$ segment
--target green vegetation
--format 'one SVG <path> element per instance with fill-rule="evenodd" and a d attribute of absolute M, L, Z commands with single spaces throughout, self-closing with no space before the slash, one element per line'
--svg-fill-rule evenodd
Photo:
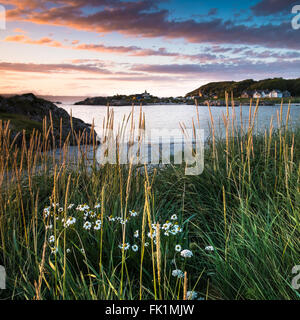
<path fill-rule="evenodd" d="M 67 161 L 68 147 L 64 148 L 60 158 L 54 161 L 54 149 L 50 150 L 48 140 L 52 141 L 52 136 L 42 136 L 40 145 L 33 136 L 30 145 L 15 149 L 10 139 L 8 127 L 2 123 L 0 129 L 0 167 L 1 173 L 0 192 L 0 264 L 5 265 L 8 275 L 7 290 L 0 291 L 0 298 L 23 299 L 183 299 L 184 290 L 197 292 L 199 298 L 210 299 L 300 299 L 300 294 L 291 286 L 293 265 L 299 264 L 300 242 L 300 194 L 299 189 L 300 129 L 290 129 L 279 114 L 279 129 L 269 131 L 257 136 L 252 135 L 257 109 L 249 120 L 249 126 L 239 129 L 225 116 L 226 140 L 216 137 L 212 121 L 211 138 L 205 151 L 205 169 L 201 176 L 185 176 L 184 167 L 171 165 L 147 170 L 142 166 L 124 165 L 98 165 L 86 161 L 87 148 L 79 146 L 79 162 Z M 183 249 L 189 249 L 194 256 L 183 258 L 179 252 Z M 181 272 L 187 272 L 187 284 L 185 288 Z M 16 163 L 15 157 L 21 155 L 21 165 Z M 166 233 L 166 223 L 173 232 Z M 106 122 L 111 125 L 112 112 Z M 91 150 L 95 150 L 96 146 L 90 145 Z"/>
<path fill-rule="evenodd" d="M 220 98 L 225 98 L 224 92 L 226 91 L 230 93 L 232 92 L 235 97 L 240 97 L 243 92 L 244 91 L 267 90 L 271 90 L 275 89 L 283 91 L 289 91 L 293 97 L 300 97 L 300 79 L 291 79 L 276 78 L 272 79 L 268 79 L 257 81 L 250 79 L 238 82 L 232 81 L 219 82 L 215 82 L 209 83 L 187 94 L 187 96 L 199 96 L 199 89 L 204 94 L 210 96 L 215 93 Z"/>
<path fill-rule="evenodd" d="M 4 113 L 0 113 L 0 120 L 5 121 L 10 121 L 11 127 L 14 131 L 16 131 L 20 132 L 23 130 L 27 131 L 26 132 L 26 136 L 29 138 L 33 130 L 37 130 L 41 132 L 42 132 L 42 123 L 35 121 L 31 120 L 27 117 L 24 115 L 16 114 Z"/>

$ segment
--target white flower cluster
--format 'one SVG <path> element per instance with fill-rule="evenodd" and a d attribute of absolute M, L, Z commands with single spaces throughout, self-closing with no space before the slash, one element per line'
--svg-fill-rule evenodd
<path fill-rule="evenodd" d="M 131 211 L 130 209 L 128 218 L 124 219 L 121 217 L 113 217 L 112 215 L 108 217 L 107 216 L 108 221 L 112 222 L 116 222 L 115 221 L 121 224 L 122 225 L 124 225 L 129 222 L 130 218 L 133 217 L 137 217 L 139 215 L 136 211 L 132 210 Z"/>
<path fill-rule="evenodd" d="M 88 210 L 91 208 L 86 204 L 81 204 L 77 206 L 76 210 L 79 211 L 83 212 Z"/>
<path fill-rule="evenodd" d="M 187 258 L 191 258 L 193 255 L 192 251 L 185 249 L 186 250 L 182 250 L 180 254 L 181 254 L 182 257 Z"/>
<path fill-rule="evenodd" d="M 180 278 L 184 278 L 184 272 L 178 269 L 172 271 L 172 276 L 175 277 Z"/>
<path fill-rule="evenodd" d="M 62 222 L 65 228 L 67 228 L 77 223 L 75 222 L 77 221 L 75 217 L 68 217 L 66 221 L 66 223 L 64 219 L 62 219 Z"/>
<path fill-rule="evenodd" d="M 187 299 L 189 300 L 193 300 L 197 299 L 198 295 L 198 293 L 194 291 L 188 291 L 187 294 Z"/>

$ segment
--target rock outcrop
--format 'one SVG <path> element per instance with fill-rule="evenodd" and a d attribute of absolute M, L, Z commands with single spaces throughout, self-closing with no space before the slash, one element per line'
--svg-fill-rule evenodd
<path fill-rule="evenodd" d="M 24 129 L 30 131 L 30 127 L 31 123 L 34 129 L 42 128 L 43 119 L 46 117 L 48 126 L 50 123 L 50 112 L 52 116 L 54 137 L 57 146 L 60 140 L 60 130 L 62 133 L 62 141 L 64 142 L 71 131 L 71 117 L 65 110 L 46 100 L 37 98 L 34 94 L 31 93 L 27 94 L 19 95 L 7 98 L 0 97 L 0 118 L 6 120 L 11 118 L 11 128 L 13 136 Z M 87 124 L 79 119 L 72 117 L 72 123 L 73 131 L 77 134 L 85 131 L 90 137 L 91 133 L 91 125 Z M 72 145 L 76 144 L 75 139 L 70 139 L 70 144 Z M 62 124 L 62 130 L 59 129 Z M 20 143 L 22 141 L 16 141 Z"/>

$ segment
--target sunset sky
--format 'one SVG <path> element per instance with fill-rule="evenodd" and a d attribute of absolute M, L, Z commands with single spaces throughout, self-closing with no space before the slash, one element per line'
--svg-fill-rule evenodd
<path fill-rule="evenodd" d="M 0 30 L 0 93 L 15 93 L 32 92 L 43 95 L 99 96 L 140 93 L 147 89 L 151 94 L 159 96 L 176 96 L 183 95 L 201 85 L 212 81 L 254 79 L 261 79 L 274 77 L 295 78 L 300 77 L 300 30 L 293 30 L 291 25 L 293 5 L 300 1 L 280 0 L 217 0 L 213 1 L 189 0 L 141 1 L 135 0 L 0 0 L 6 11 L 6 30 Z"/>

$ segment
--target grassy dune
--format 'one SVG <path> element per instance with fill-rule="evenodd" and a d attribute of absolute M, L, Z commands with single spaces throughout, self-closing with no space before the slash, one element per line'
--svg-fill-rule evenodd
<path fill-rule="evenodd" d="M 205 150 L 205 169 L 201 176 L 185 176 L 184 167 L 170 165 L 149 170 L 144 166 L 124 165 L 97 165 L 95 158 L 92 165 L 86 161 L 87 149 L 96 150 L 95 142 L 83 148 L 82 143 L 90 138 L 84 135 L 70 138 L 77 139 L 80 161 L 74 165 L 67 156 L 70 144 L 66 141 L 60 159 L 53 157 L 55 150 L 51 148 L 51 128 L 44 127 L 42 134 L 33 131 L 29 145 L 24 142 L 21 148 L 16 147 L 10 137 L 8 123 L 0 123 L 0 263 L 6 267 L 8 279 L 7 290 L 0 291 L 0 298 L 7 299 L 214 299 L 299 299 L 300 295 L 291 285 L 293 266 L 299 264 L 300 242 L 300 224 L 299 161 L 300 128 L 289 128 L 288 119 L 282 119 L 282 112 L 278 113 L 278 129 L 274 130 L 271 123 L 270 130 L 260 135 L 252 134 L 258 108 L 253 109 L 248 123 L 239 128 L 229 120 L 228 111 L 223 119 L 226 130 L 226 140 L 217 139 L 212 118 L 211 137 Z M 113 126 L 113 112 L 108 114 L 103 130 Z M 124 126 L 133 124 L 131 117 L 124 120 Z M 144 120 L 141 112 L 140 127 L 144 126 Z"/>

